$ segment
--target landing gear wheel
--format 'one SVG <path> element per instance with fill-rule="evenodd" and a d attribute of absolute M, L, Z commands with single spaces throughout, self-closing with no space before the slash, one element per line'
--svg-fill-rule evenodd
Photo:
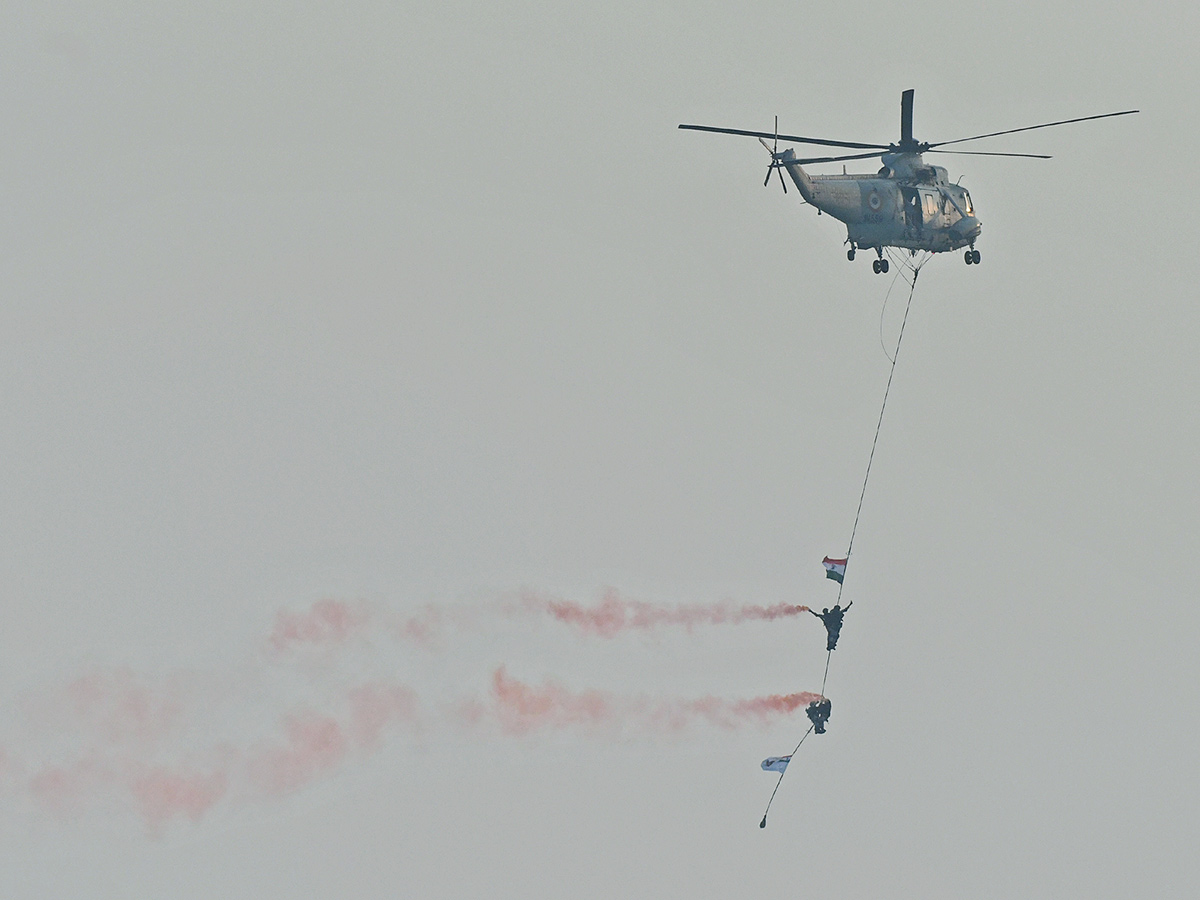
<path fill-rule="evenodd" d="M 970 265 L 974 263 L 974 254 L 972 250 L 969 249 L 964 252 L 964 259 L 966 264 Z"/>
<path fill-rule="evenodd" d="M 878 275 L 881 271 L 881 265 L 882 261 L 878 259 L 872 262 L 873 272 Z"/>
<path fill-rule="evenodd" d="M 847 259 L 852 262 L 855 258 L 856 252 L 852 246 L 847 252 Z"/>
<path fill-rule="evenodd" d="M 980 251 L 973 249 L 971 251 L 972 263 L 977 265 L 980 264 L 981 256 Z"/>
<path fill-rule="evenodd" d="M 880 272 L 886 274 L 889 270 L 889 262 L 886 258 L 879 260 Z"/>

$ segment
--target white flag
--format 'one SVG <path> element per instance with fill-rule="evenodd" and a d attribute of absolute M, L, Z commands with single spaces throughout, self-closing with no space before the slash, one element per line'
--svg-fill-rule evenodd
<path fill-rule="evenodd" d="M 791 755 L 783 757 L 769 757 L 761 762 L 761 768 L 765 771 L 772 771 L 782 773 L 786 770 L 788 764 L 790 761 Z"/>

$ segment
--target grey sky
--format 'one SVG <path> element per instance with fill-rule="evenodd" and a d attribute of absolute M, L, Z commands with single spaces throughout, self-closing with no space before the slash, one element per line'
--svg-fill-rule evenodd
<path fill-rule="evenodd" d="M 997 139 L 985 149 L 1053 153 L 1049 162 L 947 156 L 982 218 L 981 267 L 947 254 L 928 263 L 918 285 L 846 584 L 851 610 L 830 673 L 830 733 L 805 743 L 763 832 L 755 826 L 774 781 L 757 763 L 794 745 L 803 716 L 731 732 L 697 727 L 671 739 L 558 730 L 516 738 L 469 730 L 397 736 L 285 798 L 223 805 L 153 836 L 120 801 L 55 816 L 8 780 L 0 783 L 0 894 L 6 897 L 918 897 L 1186 897 L 1197 881 L 1197 478 L 1196 144 L 1195 7 L 1175 2 L 1143 11 L 1072 5 L 662 5 L 444 4 L 11 4 L 0 36 L 3 429 L 1 746 L 12 757 L 45 746 L 27 733 L 30 699 L 86 672 L 126 669 L 152 681 L 187 671 L 228 687 L 223 703 L 243 723 L 324 697 L 326 668 L 269 678 L 252 665 L 280 609 L 304 610 L 320 598 L 363 599 L 400 614 L 431 603 L 474 610 L 525 586 L 591 603 L 609 586 L 650 602 L 832 603 L 819 559 L 844 552 L 888 365 L 879 342 L 886 280 L 845 259 L 842 225 L 761 184 L 768 158 L 754 140 L 676 131 L 679 122 L 781 130 L 872 142 L 898 138 L 900 91 L 915 88 L 915 136 L 930 141 L 1134 107 L 1141 115 Z M 818 689 L 824 660 L 816 621 L 795 619 L 601 641 L 544 622 L 500 621 L 421 652 L 377 643 L 328 678 L 398 674 L 437 694 L 484 693 L 496 665 L 524 680 L 651 695 L 740 697 Z M 893 341 L 903 300 L 896 288 L 881 327 Z"/>

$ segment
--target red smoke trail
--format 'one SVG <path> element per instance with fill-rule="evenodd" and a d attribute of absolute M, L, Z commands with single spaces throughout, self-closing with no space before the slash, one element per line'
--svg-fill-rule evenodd
<path fill-rule="evenodd" d="M 698 625 L 740 624 L 749 621 L 762 621 L 794 616 L 808 611 L 808 607 L 782 603 L 769 606 L 746 604 L 739 605 L 727 600 L 712 604 L 684 604 L 668 606 L 627 599 L 610 587 L 598 604 L 588 607 L 577 603 L 528 592 L 522 596 L 527 608 L 548 613 L 559 621 L 574 627 L 584 633 L 609 638 L 628 630 L 645 630 L 666 626 L 682 626 L 689 630 Z"/>
<path fill-rule="evenodd" d="M 396 723 L 404 723 L 411 726 L 416 723 L 418 712 L 418 702 L 415 693 L 406 687 L 392 684 L 373 683 L 360 686 L 351 690 L 346 697 L 350 709 L 348 726 L 353 743 L 361 749 L 372 749 L 379 744 L 383 730 Z"/>
<path fill-rule="evenodd" d="M 0 749 L 0 773 L 12 788 L 24 792 L 45 809 L 65 817 L 75 817 L 89 807 L 116 801 L 136 808 L 151 833 L 157 834 L 171 821 L 182 818 L 197 821 L 221 800 L 242 801 L 255 797 L 282 795 L 296 790 L 331 772 L 352 756 L 376 751 L 386 730 L 418 725 L 417 696 L 404 685 L 374 680 L 345 691 L 337 713 L 300 710 L 283 716 L 277 736 L 249 744 L 224 743 L 198 755 L 184 744 L 129 744 L 125 729 L 85 729 L 72 736 L 85 746 L 77 752 L 28 770 Z M 90 685 L 107 683 L 106 677 L 89 675 L 87 696 L 92 697 Z M 135 704 L 134 724 L 142 723 L 141 704 Z M 161 758 L 183 755 L 184 762 L 164 762 Z"/>
<path fill-rule="evenodd" d="M 96 786 L 109 780 L 108 768 L 92 756 L 65 764 L 58 764 L 45 766 L 29 778 L 28 787 L 31 796 L 50 810 L 64 816 L 80 803 L 84 797 L 95 793 Z"/>
<path fill-rule="evenodd" d="M 29 695 L 22 703 L 31 718 L 46 727 L 67 725 L 91 733 L 95 739 L 107 744 L 150 744 L 163 740 L 180 728 L 184 717 L 184 709 L 195 690 L 186 675 L 179 673 L 152 683 L 135 675 L 124 668 L 111 671 L 95 670 L 75 678 L 62 687 Z"/>
<path fill-rule="evenodd" d="M 69 818 L 96 807 L 133 809 L 153 834 L 176 821 L 198 821 L 216 807 L 240 805 L 293 792 L 378 748 L 389 733 L 415 733 L 470 725 L 516 736 L 563 728 L 663 736 L 698 726 L 732 729 L 774 721 L 818 697 L 808 692 L 743 699 L 643 697 L 594 690 L 572 691 L 556 683 L 527 684 L 495 670 L 486 696 L 444 698 L 436 707 L 422 708 L 412 690 L 391 680 L 370 680 L 348 689 L 351 677 L 326 665 L 310 666 L 311 656 L 337 649 L 351 670 L 361 671 L 361 653 L 378 637 L 427 644 L 444 628 L 472 630 L 483 616 L 550 615 L 584 633 L 610 637 L 627 630 L 779 619 L 805 611 L 801 606 L 716 604 L 667 606 L 627 600 L 611 589 L 592 608 L 538 595 L 524 595 L 524 606 L 429 607 L 405 617 L 365 604 L 323 599 L 304 611 L 279 611 L 265 640 L 272 687 L 282 688 L 281 705 L 264 717 L 257 704 L 259 684 L 244 681 L 259 668 L 246 666 L 208 675 L 186 672 L 141 676 L 124 669 L 88 672 L 62 685 L 30 693 L 19 704 L 30 732 L 16 742 L 5 732 L 0 750 L 0 793 L 22 797 Z"/>
<path fill-rule="evenodd" d="M 530 591 L 521 593 L 519 604 L 496 607 L 441 607 L 429 605 L 414 615 L 402 616 L 361 603 L 352 604 L 330 598 L 318 601 L 305 611 L 280 610 L 267 644 L 277 653 L 303 649 L 326 650 L 348 644 L 352 639 L 369 640 L 374 634 L 386 634 L 397 640 L 430 646 L 446 625 L 468 630 L 487 615 L 531 613 L 550 616 L 584 634 L 610 638 L 628 630 L 648 630 L 664 627 L 682 627 L 689 630 L 702 625 L 739 624 L 752 621 L 769 621 L 796 616 L 809 610 L 807 606 L 784 603 L 770 605 L 740 604 L 727 600 L 714 603 L 666 605 L 628 599 L 610 587 L 598 603 L 590 606 Z"/>
<path fill-rule="evenodd" d="M 131 676 L 90 676 L 73 684 L 84 684 L 81 730 L 69 735 L 75 749 L 29 767 L 0 749 L 0 771 L 10 790 L 26 794 L 41 806 L 64 817 L 77 817 L 90 807 L 116 804 L 136 810 L 152 835 L 178 820 L 198 821 L 219 804 L 239 804 L 292 793 L 379 747 L 386 733 L 466 724 L 481 727 L 493 722 L 503 734 L 522 735 L 573 727 L 589 732 L 674 734 L 698 725 L 730 729 L 765 724 L 794 712 L 819 696 L 808 692 L 735 699 L 708 696 L 697 698 L 649 698 L 594 690 L 572 691 L 550 680 L 534 686 L 511 677 L 503 667 L 494 670 L 487 698 L 468 700 L 423 713 L 414 692 L 396 682 L 373 680 L 341 692 L 332 706 L 297 708 L 281 717 L 273 737 L 234 740 L 197 747 L 194 728 L 172 728 L 165 738 L 157 725 L 148 728 L 153 741 L 127 739 L 158 720 L 143 711 L 171 707 L 155 695 L 146 695 Z M 111 708 L 132 710 L 131 723 L 113 723 L 107 716 Z M 86 727 L 96 708 L 104 712 L 99 730 Z M 185 718 L 204 712 L 187 705 Z"/>
<path fill-rule="evenodd" d="M 277 613 L 275 625 L 269 640 L 272 647 L 280 652 L 296 646 L 311 646 L 322 647 L 343 643 L 354 634 L 361 633 L 367 626 L 370 620 L 369 612 L 363 604 L 351 605 L 343 601 L 325 599 L 316 602 L 307 612 L 299 613 L 284 610 Z"/>
<path fill-rule="evenodd" d="M 340 723 L 332 717 L 312 712 L 306 712 L 288 717 L 285 727 L 286 737 L 283 746 L 273 745 L 256 751 L 248 766 L 248 774 L 255 785 L 268 794 L 277 795 L 293 791 L 341 763 L 349 750 L 349 742 Z"/>
<path fill-rule="evenodd" d="M 373 630 L 387 630 L 394 638 L 421 644 L 429 644 L 435 636 L 441 622 L 442 613 L 436 606 L 429 606 L 413 616 L 399 617 L 379 611 L 362 602 L 352 604 L 334 599 L 324 599 L 316 602 L 306 611 L 298 613 L 288 610 L 277 611 L 275 625 L 267 642 L 274 651 L 283 652 L 300 648 L 326 649 L 345 644 L 354 638 L 369 638 Z"/>
<path fill-rule="evenodd" d="M 172 819 L 183 815 L 195 822 L 228 793 L 229 773 L 224 765 L 212 766 L 205 770 L 192 766 L 176 766 L 154 765 L 117 757 L 107 758 L 97 749 L 74 761 L 44 765 L 28 778 L 25 787 L 32 798 L 45 808 L 64 818 L 78 815 L 83 808 L 112 799 L 133 804 L 152 833 L 157 833 Z"/>
<path fill-rule="evenodd" d="M 495 715 L 503 731 L 512 734 L 524 734 L 548 728 L 583 726 L 594 729 L 601 726 L 655 733 L 677 732 L 695 723 L 705 723 L 731 729 L 750 723 L 765 724 L 774 717 L 786 715 L 820 698 L 819 694 L 807 692 L 732 700 L 714 697 L 691 699 L 664 698 L 655 700 L 618 695 L 592 690 L 573 692 L 553 682 L 534 687 L 511 677 L 501 666 L 493 674 L 492 695 Z M 469 710 L 474 718 L 480 713 L 476 706 Z"/>
<path fill-rule="evenodd" d="M 77 817 L 86 807 L 114 800 L 122 804 L 131 804 L 140 814 L 148 829 L 156 835 L 173 818 L 185 816 L 194 822 L 226 796 L 229 790 L 230 770 L 226 762 L 203 767 L 191 765 L 172 766 L 146 763 L 119 757 L 107 758 L 94 749 L 87 755 L 74 761 L 45 765 L 28 778 L 25 787 L 31 797 L 43 807 L 63 818 Z"/>
<path fill-rule="evenodd" d="M 440 628 L 443 615 L 441 610 L 433 605 L 428 605 L 420 613 L 404 618 L 393 618 L 389 623 L 389 629 L 396 638 L 428 646 L 433 642 Z"/>
<path fill-rule="evenodd" d="M 304 711 L 287 716 L 284 723 L 285 740 L 253 748 L 246 769 L 251 784 L 259 791 L 272 796 L 289 793 L 313 781 L 342 764 L 351 753 L 370 751 L 378 748 L 384 728 L 401 724 L 416 725 L 418 707 L 416 695 L 406 687 L 392 684 L 370 683 L 353 689 L 346 694 L 347 713 L 340 717 L 313 711 Z"/>
<path fill-rule="evenodd" d="M 496 713 L 503 729 L 510 733 L 525 733 L 545 726 L 594 725 L 610 723 L 623 712 L 610 695 L 597 691 L 587 691 L 574 694 L 554 683 L 546 683 L 540 688 L 534 688 L 508 676 L 501 666 L 493 674 L 492 695 L 496 705 Z"/>
<path fill-rule="evenodd" d="M 221 769 L 202 771 L 172 769 L 165 767 L 154 767 L 132 778 L 129 789 L 147 826 L 157 833 L 173 818 L 182 815 L 195 822 L 225 796 L 229 787 L 229 773 Z"/>

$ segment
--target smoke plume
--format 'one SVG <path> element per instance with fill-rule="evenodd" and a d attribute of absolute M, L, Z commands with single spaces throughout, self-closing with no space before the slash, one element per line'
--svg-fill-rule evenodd
<path fill-rule="evenodd" d="M 671 606 L 627 599 L 613 589 L 608 589 L 597 604 L 589 606 L 528 591 L 522 597 L 526 609 L 547 614 L 584 634 L 608 638 L 633 630 L 643 631 L 663 627 L 682 627 L 689 630 L 701 625 L 739 624 L 751 621 L 768 621 L 795 616 L 808 610 L 807 606 L 781 603 L 768 606 L 724 601 L 708 604 L 680 604 Z"/>
<path fill-rule="evenodd" d="M 731 730 L 747 724 L 763 725 L 775 718 L 787 715 L 821 697 L 818 693 L 804 692 L 732 700 L 710 696 L 698 698 L 649 698 L 615 694 L 594 690 L 573 692 L 550 680 L 536 687 L 510 677 L 503 666 L 493 673 L 491 696 L 494 714 L 503 731 L 510 734 L 525 734 L 546 729 L 580 726 L 593 731 L 607 729 L 655 734 L 675 733 L 696 725 L 709 725 Z"/>
<path fill-rule="evenodd" d="M 675 736 L 697 728 L 734 729 L 768 725 L 818 698 L 808 691 L 746 698 L 655 696 L 569 689 L 553 679 L 531 684 L 511 676 L 504 666 L 492 669 L 486 686 L 457 668 L 451 684 L 428 653 L 395 653 L 395 641 L 432 649 L 447 635 L 488 626 L 488 617 L 547 616 L 580 634 L 610 638 L 628 631 L 777 620 L 805 612 L 804 606 L 721 603 L 666 605 L 630 600 L 611 589 L 590 606 L 527 591 L 514 603 L 427 608 L 401 616 L 373 604 L 322 599 L 303 611 L 281 610 L 250 659 L 218 671 L 139 674 L 127 668 L 93 669 L 24 695 L 0 724 L 0 793 L 69 820 L 97 810 L 133 810 L 152 835 L 177 822 L 198 822 L 214 809 L 267 801 L 296 791 L 379 749 L 387 741 L 472 730 L 478 742 L 569 729 L 584 737 Z M 419 697 L 409 676 L 431 690 Z"/>

